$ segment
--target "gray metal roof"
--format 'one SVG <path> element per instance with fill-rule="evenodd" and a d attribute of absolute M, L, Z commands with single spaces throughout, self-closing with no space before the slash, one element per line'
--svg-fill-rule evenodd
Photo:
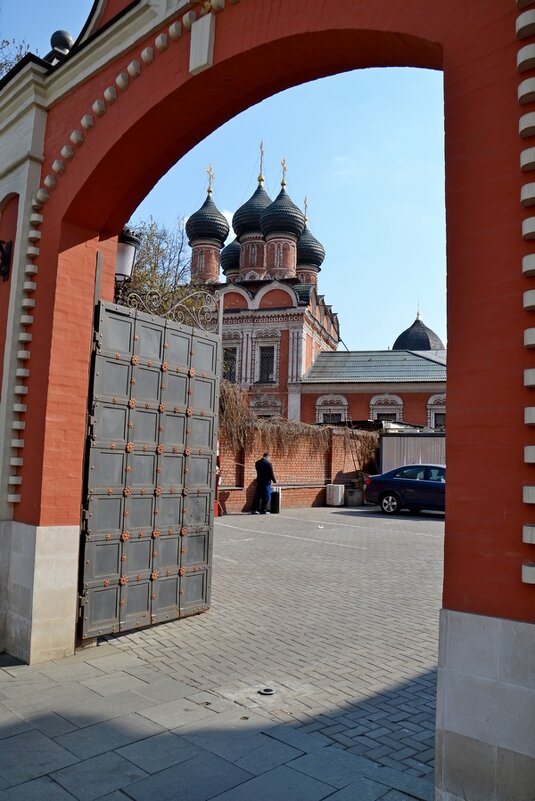
<path fill-rule="evenodd" d="M 303 377 L 303 383 L 350 383 L 409 382 L 446 381 L 446 351 L 399 351 L 370 351 L 332 352 L 324 351 L 319 354 L 315 362 Z"/>

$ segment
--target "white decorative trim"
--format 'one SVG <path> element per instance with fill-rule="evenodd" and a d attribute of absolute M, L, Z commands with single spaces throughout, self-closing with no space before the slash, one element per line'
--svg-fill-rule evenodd
<path fill-rule="evenodd" d="M 348 418 L 348 402 L 346 397 L 342 395 L 331 395 L 323 395 L 317 398 L 315 406 L 316 408 L 316 422 L 319 423 L 325 422 L 324 417 L 325 415 L 336 414 L 341 414 L 341 421 L 345 422 Z"/>
<path fill-rule="evenodd" d="M 535 78 L 528 78 L 521 82 L 518 87 L 518 100 L 521 105 L 526 104 L 535 100 Z"/>
<path fill-rule="evenodd" d="M 522 563 L 522 581 L 523 583 L 535 585 L 535 563 L 527 562 Z"/>
<path fill-rule="evenodd" d="M 535 524 L 527 524 L 523 526 L 523 534 L 522 539 L 524 543 L 529 544 L 535 544 Z"/>
<path fill-rule="evenodd" d="M 370 418 L 377 421 L 379 413 L 396 413 L 396 422 L 401 422 L 403 419 L 403 401 L 398 395 L 387 393 L 373 396 L 370 401 Z"/>
<path fill-rule="evenodd" d="M 525 72 L 531 69 L 535 66 L 535 45 L 529 44 L 520 49 L 517 54 L 517 68 L 519 72 Z"/>
<path fill-rule="evenodd" d="M 516 35 L 519 40 L 527 38 L 535 33 L 535 10 L 532 9 L 520 14 L 516 21 Z"/>

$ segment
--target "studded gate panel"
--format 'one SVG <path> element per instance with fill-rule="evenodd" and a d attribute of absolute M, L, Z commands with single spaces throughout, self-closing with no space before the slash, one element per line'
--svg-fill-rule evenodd
<path fill-rule="evenodd" d="M 98 309 L 86 467 L 86 486 L 82 524 L 81 607 L 81 638 L 130 629 L 201 612 L 209 608 L 217 425 L 219 335 L 109 303 L 100 303 Z"/>

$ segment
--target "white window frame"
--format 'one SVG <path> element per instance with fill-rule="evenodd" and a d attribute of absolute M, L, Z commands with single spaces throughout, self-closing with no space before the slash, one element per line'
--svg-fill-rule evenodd
<path fill-rule="evenodd" d="M 272 330 L 255 332 L 254 337 L 254 383 L 266 386 L 274 387 L 279 385 L 280 357 L 280 332 Z M 274 369 L 273 381 L 269 382 L 260 382 L 260 347 L 274 347 L 274 354 L 273 371 Z"/>
<path fill-rule="evenodd" d="M 446 414 L 446 394 L 435 394 L 428 399 L 427 406 L 427 415 L 428 419 L 427 421 L 428 427 L 434 430 L 444 431 L 446 428 L 441 426 L 437 428 L 435 424 L 435 414 Z"/>
<path fill-rule="evenodd" d="M 317 398 L 316 403 L 316 422 L 320 423 L 324 422 L 324 414 L 341 414 L 341 421 L 344 422 L 348 420 L 348 399 L 341 395 L 325 395 Z"/>
<path fill-rule="evenodd" d="M 384 413 L 389 414 L 396 413 L 396 422 L 401 422 L 403 419 L 403 401 L 399 396 L 388 393 L 384 394 L 374 396 L 370 401 L 370 419 L 374 420 L 378 420 L 378 414 Z"/>

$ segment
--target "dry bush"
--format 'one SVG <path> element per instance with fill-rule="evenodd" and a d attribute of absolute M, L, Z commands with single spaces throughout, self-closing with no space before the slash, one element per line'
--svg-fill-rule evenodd
<path fill-rule="evenodd" d="M 241 449 L 248 450 L 254 442 L 256 435 L 260 436 L 264 449 L 273 451 L 282 456 L 288 454 L 298 446 L 304 447 L 308 453 L 326 453 L 331 449 L 333 433 L 343 438 L 344 451 L 352 458 L 356 471 L 366 471 L 374 466 L 378 439 L 378 432 L 359 431 L 333 425 L 318 426 L 279 418 L 258 418 L 251 409 L 249 395 L 240 385 L 223 380 L 221 381 L 219 423 L 220 439 L 222 447 L 235 451 Z"/>

